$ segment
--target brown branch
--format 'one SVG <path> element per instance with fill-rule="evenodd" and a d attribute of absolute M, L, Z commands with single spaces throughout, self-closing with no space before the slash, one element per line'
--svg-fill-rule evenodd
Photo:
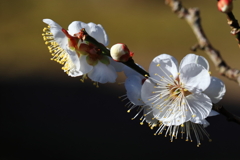
<path fill-rule="evenodd" d="M 226 117 L 228 121 L 231 121 L 236 123 L 240 125 L 240 117 L 237 116 L 229 112 L 222 106 L 215 104 L 213 104 L 213 108 L 212 109 L 220 113 Z"/>
<path fill-rule="evenodd" d="M 240 28 L 239 24 L 232 11 L 233 7 L 233 0 L 217 0 L 217 4 L 219 11 L 225 13 L 227 17 L 227 22 L 230 27 L 231 31 L 230 33 L 233 35 L 235 35 L 235 37 L 238 43 L 239 48 L 240 46 Z"/>
<path fill-rule="evenodd" d="M 240 71 L 236 69 L 233 69 L 228 66 L 221 56 L 219 51 L 216 50 L 210 43 L 205 34 L 201 25 L 200 13 L 198 9 L 196 8 L 191 8 L 187 9 L 184 7 L 182 5 L 178 0 L 165 0 L 166 4 L 170 6 L 173 12 L 174 12 L 181 18 L 186 20 L 192 29 L 196 37 L 197 37 L 198 43 L 194 45 L 191 49 L 193 50 L 191 51 L 196 51 L 197 49 L 201 49 L 205 51 L 205 52 L 210 58 L 214 64 L 216 68 L 221 75 L 226 77 L 240 84 Z M 223 115 L 230 121 L 232 121 L 238 124 L 240 124 L 240 118 L 227 111 L 223 106 L 218 106 L 220 105 L 213 104 L 213 108 L 211 109 L 215 110 Z"/>
<path fill-rule="evenodd" d="M 237 20 L 232 12 L 228 12 L 227 14 L 226 12 L 227 18 L 227 22 L 231 29 L 231 32 L 229 32 L 233 35 L 235 35 L 235 37 L 238 42 L 238 46 L 240 47 L 240 28 L 239 24 Z"/>
<path fill-rule="evenodd" d="M 214 48 L 209 41 L 204 32 L 201 23 L 200 13 L 199 9 L 195 8 L 191 8 L 187 9 L 181 5 L 183 4 L 177 0 L 165 0 L 166 4 L 170 6 L 173 12 L 175 12 L 179 17 L 180 18 L 185 19 L 192 29 L 198 41 L 197 45 L 194 45 L 190 50 L 195 51 L 200 48 L 200 49 L 204 50 L 207 55 L 209 56 L 216 68 L 219 73 L 223 76 L 238 83 L 240 86 L 240 70 L 231 68 L 224 60 L 221 55 L 219 51 Z"/>

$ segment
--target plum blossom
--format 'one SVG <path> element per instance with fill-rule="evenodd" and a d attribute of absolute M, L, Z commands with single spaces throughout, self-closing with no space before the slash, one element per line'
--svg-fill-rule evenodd
<path fill-rule="evenodd" d="M 198 147 L 200 144 L 200 139 L 203 134 L 210 138 L 204 128 L 210 124 L 204 119 L 207 117 L 217 115 L 218 113 L 212 110 L 212 103 L 216 103 L 221 100 L 226 91 L 224 83 L 219 79 L 215 77 L 211 77 L 209 71 L 209 65 L 207 61 L 204 57 L 193 54 L 189 54 L 183 58 L 178 69 L 178 61 L 173 57 L 166 54 L 162 54 L 152 60 L 149 70 L 150 76 L 141 84 L 142 80 L 139 75 L 128 74 L 130 75 L 125 83 L 128 99 L 135 105 L 141 105 L 144 110 L 142 119 L 148 123 L 152 128 L 158 125 L 160 125 L 154 135 L 161 134 L 166 131 L 165 136 L 170 135 L 170 139 L 177 138 L 178 133 L 181 133 L 183 139 L 183 134 L 186 133 L 186 141 L 192 141 L 191 134 L 192 131 L 196 137 Z"/>
<path fill-rule="evenodd" d="M 158 125 L 159 123 L 157 119 L 154 119 L 154 117 L 151 111 L 151 107 L 147 106 L 141 99 L 141 89 L 143 84 L 146 79 L 147 78 L 143 76 L 129 67 L 125 66 L 123 69 L 124 73 L 125 74 L 127 78 L 125 82 L 125 87 L 127 91 L 126 96 L 129 100 L 130 102 L 127 103 L 128 107 L 130 107 L 127 112 L 129 112 L 133 109 L 137 107 L 139 107 L 140 108 L 137 113 L 132 119 L 135 119 L 143 110 L 143 116 L 139 119 L 141 120 L 140 124 L 143 125 L 144 122 L 147 122 L 150 128 L 152 129 Z M 143 69 L 143 67 L 137 64 L 139 67 Z"/>
<path fill-rule="evenodd" d="M 43 22 L 49 25 L 48 27 L 43 29 L 44 32 L 43 37 L 46 42 L 44 42 L 48 45 L 48 48 L 53 57 L 51 59 L 63 65 L 62 69 L 70 76 L 73 77 L 83 76 L 83 80 L 87 76 L 93 81 L 104 83 L 111 82 L 111 83 L 115 82 L 117 75 L 116 71 L 121 71 L 121 65 L 114 61 L 109 57 L 103 54 L 99 48 L 90 42 L 85 41 L 81 38 L 82 34 L 81 30 L 84 29 L 89 35 L 95 39 L 100 43 L 105 46 L 109 44 L 108 37 L 103 27 L 99 24 L 90 23 L 86 23 L 79 21 L 75 21 L 71 23 L 68 27 L 68 31 L 64 29 L 57 23 L 50 19 L 43 19 Z"/>

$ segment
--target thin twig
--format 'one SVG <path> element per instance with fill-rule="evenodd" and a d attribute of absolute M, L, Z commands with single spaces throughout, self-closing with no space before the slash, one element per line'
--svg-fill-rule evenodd
<path fill-rule="evenodd" d="M 232 12 L 228 12 L 227 14 L 226 12 L 227 18 L 227 22 L 231 29 L 231 32 L 229 32 L 233 35 L 235 35 L 235 37 L 238 42 L 238 46 L 240 47 L 240 28 L 239 24 L 237 20 Z"/>
<path fill-rule="evenodd" d="M 239 70 L 230 68 L 223 59 L 220 54 L 220 52 L 215 49 L 210 43 L 205 34 L 201 25 L 200 12 L 197 8 L 191 8 L 187 9 L 181 5 L 183 4 L 177 0 L 165 0 L 166 4 L 170 6 L 173 12 L 174 12 L 181 18 L 186 20 L 192 29 L 197 38 L 198 42 L 198 43 L 194 45 L 191 49 L 194 51 L 200 48 L 201 49 L 205 51 L 205 52 L 210 58 L 221 75 L 226 77 L 240 84 L 240 72 Z M 218 106 L 220 105 L 213 104 L 213 110 L 216 110 L 227 118 L 227 120 L 240 124 L 240 118 L 227 111 L 223 106 Z"/>
<path fill-rule="evenodd" d="M 240 70 L 232 68 L 225 62 L 221 55 L 219 51 L 214 48 L 209 41 L 204 32 L 201 23 L 200 13 L 199 9 L 195 8 L 191 8 L 187 9 L 181 5 L 183 4 L 177 0 L 165 0 L 166 4 L 170 6 L 173 11 L 181 18 L 186 20 L 192 29 L 198 41 L 198 44 L 191 47 L 192 51 L 196 51 L 199 48 L 205 51 L 205 53 L 209 56 L 216 68 L 219 73 L 223 76 L 238 83 L 240 86 Z"/>
<path fill-rule="evenodd" d="M 227 18 L 227 22 L 230 27 L 231 31 L 230 33 L 233 35 L 235 35 L 235 37 L 238 43 L 239 48 L 240 46 L 240 28 L 239 24 L 232 11 L 233 7 L 233 3 L 232 0 L 224 1 L 225 0 L 220 1 L 222 0 L 216 0 L 218 1 L 218 5 L 224 5 L 222 4 L 226 5 L 223 7 L 219 7 L 222 9 L 218 9 L 221 11 L 226 14 Z"/>

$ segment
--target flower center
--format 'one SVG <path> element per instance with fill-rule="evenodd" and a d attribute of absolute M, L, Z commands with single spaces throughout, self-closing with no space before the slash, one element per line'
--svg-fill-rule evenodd
<path fill-rule="evenodd" d="M 179 83 L 179 79 L 177 76 L 176 81 L 174 84 L 175 85 L 168 85 L 168 89 L 170 90 L 170 96 L 176 98 L 181 94 L 185 96 L 185 97 L 193 93 L 190 92 L 186 89 L 184 87 L 180 81 Z"/>
<path fill-rule="evenodd" d="M 79 47 L 79 50 L 81 54 L 86 55 L 87 55 L 87 59 L 86 59 L 89 65 L 95 66 L 98 62 L 99 61 L 100 61 L 105 64 L 108 65 L 110 62 L 106 55 L 101 54 L 101 50 L 98 47 L 91 43 L 85 44 L 86 43 L 81 43 Z"/>

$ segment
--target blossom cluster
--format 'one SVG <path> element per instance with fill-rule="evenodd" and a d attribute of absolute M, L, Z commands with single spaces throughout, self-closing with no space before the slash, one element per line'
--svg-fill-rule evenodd
<path fill-rule="evenodd" d="M 200 141 L 204 135 L 210 140 L 209 136 L 205 129 L 209 124 L 205 118 L 219 114 L 212 110 L 212 104 L 220 101 L 224 95 L 226 90 L 224 84 L 220 79 L 210 76 L 208 61 L 204 57 L 193 54 L 189 54 L 184 57 L 179 66 L 177 60 L 173 57 L 167 54 L 162 54 L 154 58 L 151 63 L 149 69 L 149 74 L 141 74 L 147 72 L 139 65 L 134 63 L 132 58 L 133 54 L 125 44 L 120 43 L 112 46 L 110 50 L 106 48 L 109 42 L 108 37 L 104 29 L 100 24 L 88 23 L 77 21 L 72 22 L 68 27 L 67 31 L 55 22 L 49 19 L 44 19 L 43 22 L 49 25 L 43 29 L 43 38 L 48 46 L 48 48 L 53 57 L 51 59 L 63 65 L 62 69 L 71 77 L 75 77 L 82 76 L 83 81 L 87 76 L 93 81 L 99 83 L 115 82 L 117 77 L 117 72 L 123 71 L 127 78 L 125 82 L 125 87 L 127 91 L 126 96 L 130 101 L 127 105 L 130 107 L 129 112 L 134 108 L 141 107 L 133 119 L 142 113 L 141 120 L 141 125 L 144 122 L 148 123 L 151 129 L 157 127 L 155 135 L 165 133 L 165 136 L 169 135 L 171 140 L 176 139 L 180 133 L 182 138 L 185 136 L 186 141 L 193 141 L 192 134 L 194 134 L 197 142 L 197 146 L 201 145 Z M 88 40 L 87 36 L 91 37 Z"/>

